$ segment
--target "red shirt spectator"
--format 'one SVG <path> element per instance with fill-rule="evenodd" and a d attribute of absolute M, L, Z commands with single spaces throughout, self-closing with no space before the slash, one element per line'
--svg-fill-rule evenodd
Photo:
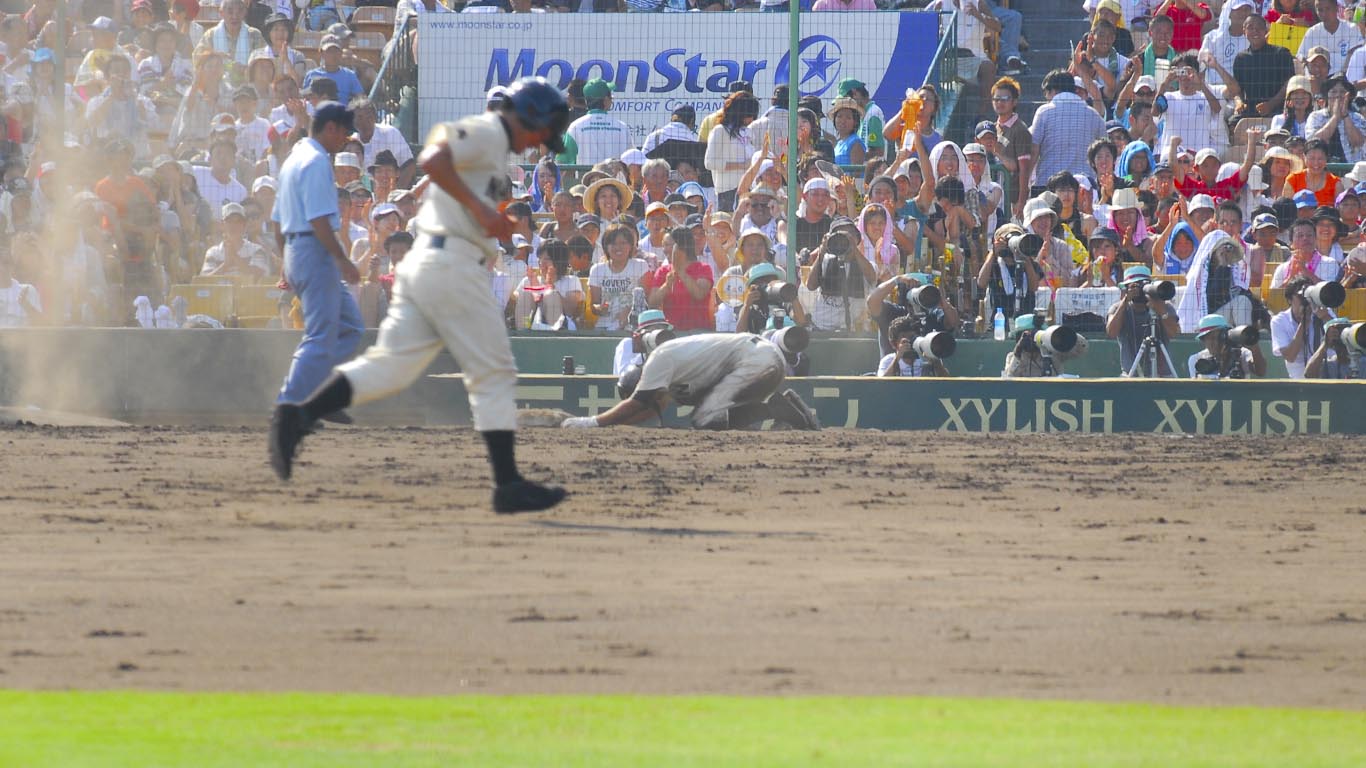
<path fill-rule="evenodd" d="M 1164 0 L 1165 15 L 1173 20 L 1174 30 L 1171 46 L 1179 53 L 1200 49 L 1202 42 L 1202 25 L 1213 17 L 1207 3 L 1196 3 L 1192 0 Z"/>
<path fill-rule="evenodd" d="M 715 330 L 709 302 L 714 279 L 711 267 L 696 260 L 696 244 L 692 231 L 686 227 L 675 227 L 664 238 L 663 249 L 669 261 L 653 273 L 647 273 L 642 279 L 650 307 L 663 310 L 668 321 L 678 330 Z"/>

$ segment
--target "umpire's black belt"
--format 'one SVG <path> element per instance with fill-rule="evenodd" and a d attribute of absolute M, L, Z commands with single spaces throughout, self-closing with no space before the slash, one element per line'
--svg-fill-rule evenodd
<path fill-rule="evenodd" d="M 297 239 L 307 237 L 315 237 L 315 233 L 311 231 L 305 231 L 301 232 L 297 232 L 285 233 L 286 240 L 291 242 Z"/>

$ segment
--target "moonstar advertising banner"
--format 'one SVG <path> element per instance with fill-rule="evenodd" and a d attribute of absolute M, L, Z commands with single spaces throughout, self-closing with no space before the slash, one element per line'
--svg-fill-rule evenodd
<path fill-rule="evenodd" d="M 612 114 L 631 126 L 637 142 L 668 121 L 673 108 L 693 104 L 699 119 L 720 108 L 732 81 L 749 80 L 765 106 L 776 85 L 790 82 L 792 67 L 788 53 L 788 19 L 786 14 L 690 14 L 427 14 L 419 17 L 419 113 L 423 137 L 433 125 L 482 111 L 487 90 L 525 76 L 542 75 L 563 89 L 573 78 L 603 78 L 616 86 Z M 907 89 L 922 85 L 938 43 L 939 14 L 919 12 L 803 13 L 796 71 L 800 94 L 820 96 L 828 107 L 841 79 L 854 78 L 864 82 L 886 116 L 896 113 Z"/>

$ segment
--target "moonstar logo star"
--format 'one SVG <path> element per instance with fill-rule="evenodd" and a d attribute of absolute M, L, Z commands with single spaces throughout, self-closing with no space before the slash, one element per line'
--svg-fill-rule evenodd
<path fill-rule="evenodd" d="M 798 50 L 798 58 L 802 62 L 801 75 L 797 85 L 801 95 L 822 96 L 838 82 L 842 66 L 842 48 L 837 40 L 827 35 L 816 35 L 801 39 Z M 789 73 L 789 57 L 785 54 L 781 59 L 775 74 L 775 81 L 780 84 L 790 82 Z"/>

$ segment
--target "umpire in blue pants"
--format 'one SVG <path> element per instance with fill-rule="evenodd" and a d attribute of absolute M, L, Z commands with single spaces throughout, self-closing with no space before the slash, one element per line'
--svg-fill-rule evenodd
<path fill-rule="evenodd" d="M 341 150 L 354 129 L 352 112 L 338 102 L 319 103 L 311 123 L 310 136 L 297 143 L 282 165 L 277 182 L 278 190 L 272 214 L 277 243 L 284 254 L 284 276 L 300 300 L 304 317 L 304 335 L 294 355 L 277 403 L 301 403 L 327 378 L 333 367 L 352 357 L 360 341 L 363 323 L 357 302 L 343 282 L 359 283 L 358 269 L 351 263 L 335 233 L 340 223 L 332 155 Z M 350 421 L 343 415 L 338 421 Z"/>

